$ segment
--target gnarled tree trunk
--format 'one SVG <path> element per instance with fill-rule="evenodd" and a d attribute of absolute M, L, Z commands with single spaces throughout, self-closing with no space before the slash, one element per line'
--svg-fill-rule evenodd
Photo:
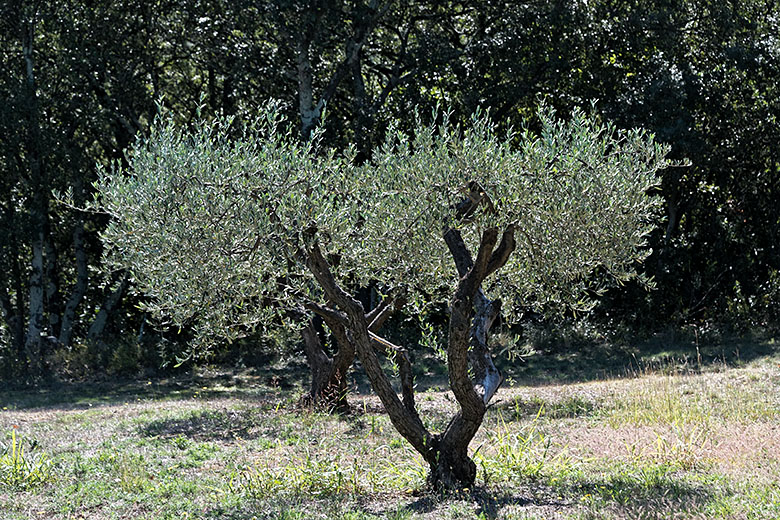
<path fill-rule="evenodd" d="M 304 253 L 308 267 L 337 309 L 320 309 L 320 314 L 327 313 L 345 328 L 347 340 L 352 342 L 375 392 L 382 402 L 395 428 L 423 457 L 430 466 L 428 482 L 433 489 L 453 489 L 473 486 L 476 478 L 476 466 L 468 454 L 468 446 L 482 423 L 489 402 L 501 383 L 501 376 L 492 361 L 487 343 L 487 334 L 500 309 L 500 303 L 489 301 L 481 291 L 481 281 L 505 264 L 515 246 L 513 226 L 508 226 L 497 247 L 498 230 L 494 228 L 483 231 L 477 256 L 473 261 L 458 231 L 450 230 L 444 235 L 461 276 L 452 300 L 449 329 L 448 358 L 450 385 L 461 408 L 442 434 L 432 434 L 423 424 L 415 407 L 410 366 L 404 350 L 380 338 L 372 331 L 361 303 L 338 285 L 323 254 L 316 243 L 308 247 Z M 380 365 L 376 351 L 394 352 L 401 368 L 402 399 L 397 395 Z M 475 381 L 468 376 L 470 364 Z"/>
<path fill-rule="evenodd" d="M 329 357 L 324 349 L 318 333 L 311 320 L 301 331 L 305 352 L 311 373 L 311 383 L 309 392 L 303 396 L 302 401 L 303 405 L 321 406 L 329 410 L 344 413 L 349 412 L 349 405 L 347 399 L 347 373 L 352 364 L 354 357 L 354 349 L 350 343 L 337 338 L 338 350 L 333 358 Z"/>
<path fill-rule="evenodd" d="M 349 413 L 350 407 L 347 399 L 348 389 L 347 375 L 354 361 L 356 350 L 344 325 L 339 319 L 319 306 L 309 307 L 319 314 L 334 336 L 337 351 L 331 359 L 325 351 L 314 323 L 311 319 L 301 331 L 305 352 L 311 373 L 311 383 L 309 392 L 300 401 L 305 405 L 321 406 L 340 413 Z M 395 309 L 395 299 L 388 298 L 365 316 L 370 332 L 378 331 Z M 406 357 L 406 363 L 401 363 L 403 372 L 411 378 L 411 368 Z M 387 345 L 377 344 L 378 349 L 386 349 Z"/>

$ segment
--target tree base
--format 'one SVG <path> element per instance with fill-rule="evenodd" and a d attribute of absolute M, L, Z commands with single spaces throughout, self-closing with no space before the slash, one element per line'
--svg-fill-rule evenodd
<path fill-rule="evenodd" d="M 305 408 L 310 408 L 337 414 L 344 415 L 350 414 L 352 410 L 346 397 L 346 392 L 338 392 L 323 390 L 316 393 L 308 392 L 299 398 L 298 405 Z"/>
<path fill-rule="evenodd" d="M 439 452 L 436 463 L 431 465 L 431 470 L 428 476 L 427 482 L 430 488 L 436 491 L 441 491 L 472 488 L 475 482 L 477 473 L 476 463 L 465 454 L 454 454 L 450 452 Z"/>

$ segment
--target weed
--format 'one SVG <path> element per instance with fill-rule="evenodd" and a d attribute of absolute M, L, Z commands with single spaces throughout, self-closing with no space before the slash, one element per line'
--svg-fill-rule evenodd
<path fill-rule="evenodd" d="M 52 463 L 48 456 L 45 452 L 29 453 L 37 447 L 36 441 L 28 441 L 29 451 L 25 452 L 24 441 L 21 436 L 17 437 L 16 431 L 19 427 L 14 424 L 11 433 L 11 444 L 0 449 L 0 484 L 7 488 L 26 490 L 46 482 L 51 478 Z"/>
<path fill-rule="evenodd" d="M 564 473 L 572 467 L 572 462 L 563 448 L 554 453 L 552 441 L 538 430 L 537 426 L 545 408 L 540 407 L 536 416 L 530 424 L 518 430 L 511 427 L 504 421 L 503 415 L 499 415 L 500 424 L 497 428 L 486 432 L 488 449 L 484 454 L 479 448 L 474 457 L 476 463 L 482 470 L 483 479 L 486 485 L 493 481 L 509 481 L 519 478 L 539 478 L 543 476 Z"/>
<path fill-rule="evenodd" d="M 121 489 L 125 492 L 134 494 L 145 491 L 151 486 L 154 478 L 153 474 L 148 470 L 146 462 L 142 455 L 121 454 L 112 458 L 113 466 L 112 468 L 114 476 L 113 482 Z"/>

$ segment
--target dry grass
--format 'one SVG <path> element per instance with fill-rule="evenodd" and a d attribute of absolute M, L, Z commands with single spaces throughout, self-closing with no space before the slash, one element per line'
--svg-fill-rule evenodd
<path fill-rule="evenodd" d="M 0 440 L 15 424 L 34 449 L 47 454 L 54 463 L 51 481 L 31 490 L 0 488 L 2 519 L 149 518 L 398 518 L 546 518 L 589 519 L 677 518 L 780 519 L 780 368 L 776 354 L 737 368 L 720 365 L 696 374 L 670 376 L 648 371 L 628 378 L 567 384 L 504 388 L 473 445 L 479 472 L 476 489 L 443 497 L 422 494 L 425 466 L 393 429 L 373 395 L 353 395 L 354 415 L 335 417 L 294 408 L 295 390 L 279 390 L 262 375 L 230 374 L 196 380 L 144 382 L 120 393 L 72 391 L 73 396 L 42 396 L 18 392 L 1 394 Z M 456 407 L 449 393 L 434 388 L 417 395 L 420 406 L 433 425 L 441 425 Z"/>

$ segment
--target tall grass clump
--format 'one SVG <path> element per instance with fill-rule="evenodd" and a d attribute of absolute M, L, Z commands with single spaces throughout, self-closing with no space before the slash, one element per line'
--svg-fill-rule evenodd
<path fill-rule="evenodd" d="M 25 450 L 24 439 L 16 433 L 18 426 L 14 425 L 11 434 L 11 442 L 7 446 L 0 445 L 0 485 L 5 488 L 20 490 L 26 490 L 44 483 L 51 478 L 52 462 L 46 453 L 41 451 L 35 453 Z M 34 443 L 28 443 L 31 448 L 37 445 Z"/>
<path fill-rule="evenodd" d="M 483 451 L 479 448 L 473 457 L 481 471 L 485 483 L 515 481 L 519 479 L 536 479 L 547 478 L 554 479 L 570 473 L 574 468 L 573 462 L 567 454 L 565 448 L 555 446 L 551 439 L 539 430 L 538 423 L 545 409 L 541 407 L 531 423 L 518 429 L 510 427 L 504 420 L 503 415 L 499 415 L 497 427 L 486 431 L 488 450 Z"/>

